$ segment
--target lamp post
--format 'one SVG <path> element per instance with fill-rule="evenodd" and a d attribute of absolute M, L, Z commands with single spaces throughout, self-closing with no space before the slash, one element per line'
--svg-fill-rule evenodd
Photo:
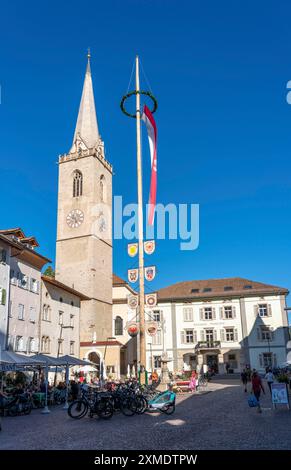
<path fill-rule="evenodd" d="M 103 370 L 105 366 L 105 374 L 107 373 L 106 368 L 105 360 L 106 356 L 107 348 L 107 342 L 110 340 L 116 340 L 116 338 L 114 337 L 107 337 L 105 347 L 103 359 L 102 364 L 102 384 L 103 382 L 103 376 L 104 370 Z M 101 371 L 101 366 L 100 369 Z"/>
<path fill-rule="evenodd" d="M 147 344 L 150 346 L 150 350 L 151 364 L 151 372 L 152 374 L 154 370 L 153 359 L 152 348 L 152 344 L 151 342 Z"/>
<path fill-rule="evenodd" d="M 58 359 L 60 355 L 60 347 L 62 340 L 62 335 L 63 329 L 73 329 L 73 326 L 69 325 L 65 326 L 62 324 L 60 326 L 60 334 L 58 342 L 58 346 L 57 357 Z M 56 385 L 57 367 L 56 365 L 56 367 L 54 381 L 54 386 Z M 67 389 L 66 396 L 66 403 L 67 405 L 68 391 Z M 66 375 L 68 375 L 67 371 L 66 369 Z M 66 378 L 66 383 L 67 381 L 67 376 Z"/>

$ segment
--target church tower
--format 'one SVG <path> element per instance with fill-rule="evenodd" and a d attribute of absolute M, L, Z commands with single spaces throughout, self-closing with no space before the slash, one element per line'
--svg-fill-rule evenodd
<path fill-rule="evenodd" d="M 88 52 L 88 60 L 79 111 L 72 146 L 69 153 L 59 157 L 58 217 L 57 224 L 56 263 L 56 279 L 86 295 L 89 299 L 82 302 L 81 309 L 80 328 L 81 358 L 86 350 L 81 351 L 83 345 L 101 342 L 112 336 L 112 236 L 111 232 L 112 222 L 112 168 L 109 162 L 105 159 L 104 146 L 98 129 L 90 65 L 90 56 Z"/>

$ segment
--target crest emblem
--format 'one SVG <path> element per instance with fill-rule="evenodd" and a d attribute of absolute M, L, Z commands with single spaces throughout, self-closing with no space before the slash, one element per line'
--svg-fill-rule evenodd
<path fill-rule="evenodd" d="M 145 241 L 144 244 L 144 252 L 148 255 L 152 255 L 150 254 L 154 253 L 155 249 L 155 241 L 153 240 L 148 240 L 150 241 Z"/>
<path fill-rule="evenodd" d="M 138 243 L 131 243 L 133 244 L 128 244 L 128 255 L 131 257 L 133 257 L 137 255 L 138 251 Z"/>
<path fill-rule="evenodd" d="M 146 331 L 149 336 L 155 336 L 157 332 L 158 328 L 158 323 L 153 321 L 151 321 L 146 323 Z"/>
<path fill-rule="evenodd" d="M 157 305 L 157 293 L 153 293 L 149 294 L 146 294 L 145 297 L 145 304 L 149 307 L 153 307 Z"/>
<path fill-rule="evenodd" d="M 151 267 L 147 267 L 144 269 L 145 279 L 148 281 L 152 281 L 155 277 L 156 271 L 156 267 L 154 266 L 149 266 Z"/>
<path fill-rule="evenodd" d="M 138 269 L 132 269 L 128 270 L 128 278 L 129 282 L 133 283 L 137 282 L 138 278 Z"/>
<path fill-rule="evenodd" d="M 126 327 L 128 335 L 132 337 L 137 336 L 137 335 L 139 332 L 139 325 L 135 322 L 129 322 Z"/>
<path fill-rule="evenodd" d="M 138 305 L 138 296 L 134 295 L 130 295 L 129 297 L 128 295 L 128 306 L 132 309 L 136 309 Z"/>

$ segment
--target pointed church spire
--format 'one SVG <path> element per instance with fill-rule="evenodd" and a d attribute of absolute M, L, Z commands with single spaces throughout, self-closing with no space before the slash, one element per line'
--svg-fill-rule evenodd
<path fill-rule="evenodd" d="M 74 135 L 73 144 L 71 151 L 75 151 L 75 147 L 76 141 L 80 140 L 84 143 L 87 148 L 91 148 L 95 146 L 99 139 L 99 135 L 97 121 L 94 98 L 92 79 L 91 75 L 90 60 L 91 56 L 89 48 L 88 50 L 87 57 L 88 59 L 83 88 L 81 100 L 79 110 L 77 122 Z"/>

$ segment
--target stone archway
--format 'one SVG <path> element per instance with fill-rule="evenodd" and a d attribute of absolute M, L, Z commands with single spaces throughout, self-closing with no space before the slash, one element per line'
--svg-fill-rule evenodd
<path fill-rule="evenodd" d="M 95 351 L 93 351 L 88 353 L 87 357 L 89 361 L 94 363 L 95 365 L 96 363 L 97 373 L 98 371 L 98 376 L 100 376 L 100 368 L 101 362 L 100 355 Z"/>

